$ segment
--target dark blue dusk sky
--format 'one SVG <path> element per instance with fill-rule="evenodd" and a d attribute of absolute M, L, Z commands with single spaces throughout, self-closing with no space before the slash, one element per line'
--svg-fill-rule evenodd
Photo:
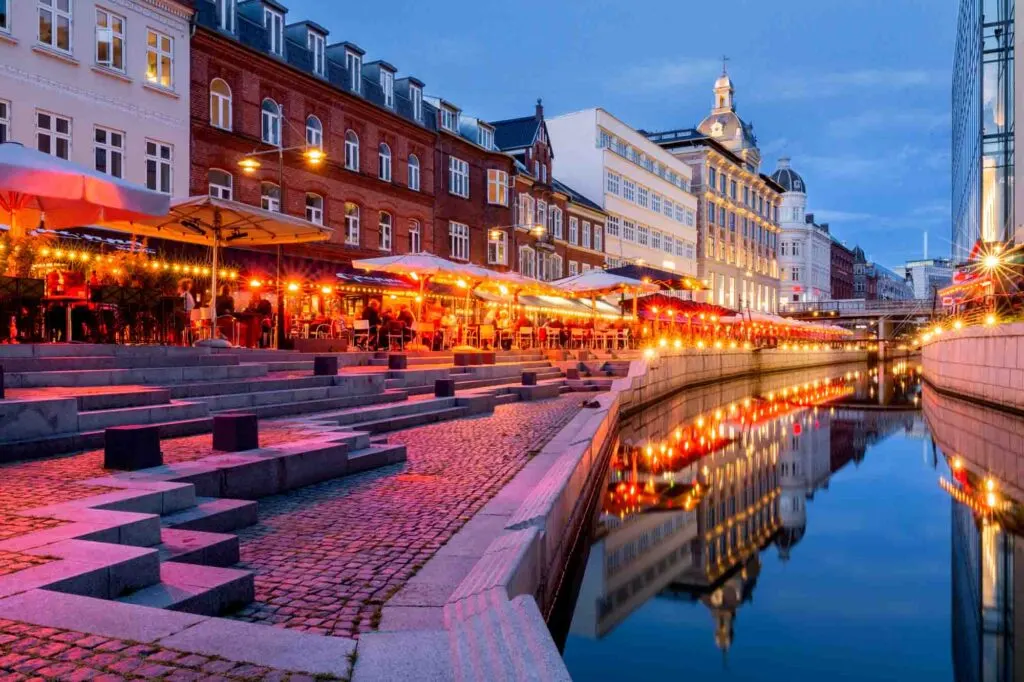
<path fill-rule="evenodd" d="M 921 255 L 923 231 L 929 231 L 929 256 L 949 254 L 950 78 L 958 1 L 952 0 L 554 0 L 407 2 L 317 2 L 313 0 L 285 0 L 292 21 L 310 17 L 332 31 L 331 41 L 350 40 L 367 50 L 367 60 L 382 58 L 427 83 L 427 92 L 453 101 L 468 114 L 491 120 L 529 114 L 537 97 L 542 97 L 548 117 L 599 105 L 636 128 L 657 129 L 695 126 L 711 107 L 711 87 L 721 68 L 721 54 L 728 54 L 740 117 L 754 122 L 764 161 L 762 170 L 771 173 L 780 155 L 789 155 L 808 185 L 810 210 L 848 244 L 860 243 L 871 258 L 890 267 Z"/>

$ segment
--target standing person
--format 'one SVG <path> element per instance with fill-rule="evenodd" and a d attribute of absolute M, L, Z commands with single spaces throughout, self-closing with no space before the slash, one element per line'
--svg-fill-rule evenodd
<path fill-rule="evenodd" d="M 220 292 L 216 299 L 216 313 L 217 317 L 234 314 L 235 309 L 234 300 L 231 295 L 229 286 L 225 284 L 220 287 Z"/>
<path fill-rule="evenodd" d="M 185 329 L 191 325 L 191 318 L 192 312 L 195 307 L 195 299 L 192 293 L 192 284 L 191 280 L 186 279 L 179 282 L 179 294 L 183 301 L 183 312 L 177 316 L 178 328 L 177 330 L 180 342 L 185 346 Z"/>
<path fill-rule="evenodd" d="M 408 343 L 415 339 L 416 335 L 415 327 L 416 319 L 408 305 L 403 305 L 401 308 L 397 318 L 402 324 L 404 328 L 403 333 L 405 339 L 405 343 Z"/>
<path fill-rule="evenodd" d="M 360 319 L 365 320 L 369 323 L 369 342 L 376 347 L 381 320 L 380 309 L 380 302 L 376 299 L 371 299 L 363 310 Z"/>

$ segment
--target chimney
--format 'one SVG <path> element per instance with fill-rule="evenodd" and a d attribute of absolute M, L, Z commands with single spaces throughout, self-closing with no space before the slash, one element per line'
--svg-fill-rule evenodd
<path fill-rule="evenodd" d="M 809 213 L 805 214 L 805 220 L 807 224 L 813 224 L 814 222 L 814 214 L 812 213 Z"/>
<path fill-rule="evenodd" d="M 542 99 L 538 98 L 536 103 L 535 114 L 535 118 L 539 121 L 543 120 L 544 116 L 544 112 L 543 108 Z"/>
<path fill-rule="evenodd" d="M 828 233 L 829 231 L 829 223 L 821 223 L 820 227 L 824 232 Z"/>

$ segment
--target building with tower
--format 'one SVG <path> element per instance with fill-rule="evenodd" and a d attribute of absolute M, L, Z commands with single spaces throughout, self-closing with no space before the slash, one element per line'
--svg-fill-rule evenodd
<path fill-rule="evenodd" d="M 699 202 L 697 233 L 698 276 L 707 282 L 713 302 L 733 308 L 777 312 L 780 283 L 777 252 L 783 187 L 770 177 L 760 172 L 761 156 L 752 124 L 741 119 L 736 112 L 735 93 L 731 79 L 724 68 L 714 85 L 714 97 L 710 113 L 697 127 L 645 133 L 646 137 L 691 167 L 692 189 Z"/>
<path fill-rule="evenodd" d="M 807 213 L 807 186 L 802 177 L 792 168 L 788 157 L 779 158 L 778 167 L 771 176 L 783 189 L 779 221 L 781 228 L 778 251 L 780 286 L 780 300 L 783 305 L 793 302 L 815 302 L 831 299 L 831 241 L 827 224 L 820 225 L 815 223 L 813 214 Z"/>

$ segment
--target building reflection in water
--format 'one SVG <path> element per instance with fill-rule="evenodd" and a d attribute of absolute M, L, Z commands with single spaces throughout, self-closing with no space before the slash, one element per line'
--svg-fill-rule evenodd
<path fill-rule="evenodd" d="M 819 491 L 828 489 L 829 476 L 851 462 L 860 463 L 868 447 L 896 431 L 909 431 L 918 420 L 911 411 L 863 410 L 862 405 L 879 406 L 879 382 L 888 401 L 913 409 L 919 402 L 917 368 L 903 364 L 880 370 L 861 368 L 827 374 L 804 373 L 794 385 L 792 375 L 685 394 L 623 424 L 610 469 L 608 488 L 577 600 L 570 632 L 589 638 L 602 638 L 652 597 L 701 604 L 710 611 L 715 644 L 726 653 L 732 644 L 738 610 L 751 599 L 761 570 L 760 553 L 773 547 L 784 561 L 790 558 L 807 528 L 808 505 Z"/>

